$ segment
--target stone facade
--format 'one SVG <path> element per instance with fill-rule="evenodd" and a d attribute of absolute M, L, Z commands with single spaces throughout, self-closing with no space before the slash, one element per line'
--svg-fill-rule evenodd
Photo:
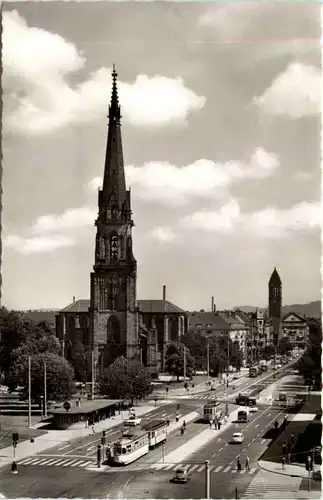
<path fill-rule="evenodd" d="M 287 337 L 294 348 L 298 347 L 303 350 L 308 343 L 309 337 L 309 327 L 306 318 L 303 317 L 296 313 L 290 312 L 283 318 L 282 323 L 283 337 Z"/>

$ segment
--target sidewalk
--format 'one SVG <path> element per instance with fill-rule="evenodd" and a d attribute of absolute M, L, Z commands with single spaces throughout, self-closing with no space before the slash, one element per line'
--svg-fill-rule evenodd
<path fill-rule="evenodd" d="M 177 463 L 185 461 L 186 458 L 196 452 L 201 448 L 211 441 L 218 438 L 237 418 L 238 409 L 233 411 L 229 415 L 227 423 L 223 423 L 220 430 L 211 429 L 209 428 L 194 436 L 188 441 L 176 449 L 165 456 L 163 460 L 161 459 L 158 463 L 164 464 L 165 462 L 172 463 Z"/>
<path fill-rule="evenodd" d="M 308 479 L 308 472 L 303 464 L 295 464 L 297 463 L 289 464 L 285 464 L 285 468 L 283 470 L 281 464 L 264 460 L 258 460 L 258 466 L 264 470 L 273 473 L 287 476 L 305 478 L 303 479 Z M 316 467 L 319 469 L 319 466 Z"/>
<path fill-rule="evenodd" d="M 16 450 L 16 461 L 42 452 L 48 449 L 77 438 L 88 436 L 92 430 L 82 425 L 82 427 L 64 430 L 50 430 L 45 434 L 34 439 L 34 443 L 27 441 L 19 442 Z M 103 420 L 95 425 L 96 434 L 100 433 L 104 430 L 108 431 L 112 430 L 123 422 L 128 416 L 128 411 L 125 411 L 109 419 Z M 13 462 L 13 447 L 9 446 L 0 450 L 0 468 Z M 144 415 L 154 410 L 156 406 L 148 405 L 144 406 L 134 407 L 137 416 Z"/>

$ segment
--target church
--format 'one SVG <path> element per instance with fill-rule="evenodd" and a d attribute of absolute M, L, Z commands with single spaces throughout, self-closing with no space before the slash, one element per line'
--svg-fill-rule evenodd
<path fill-rule="evenodd" d="M 166 285 L 163 286 L 162 298 L 158 300 L 137 300 L 136 294 L 137 284 L 137 262 L 133 253 L 132 228 L 134 224 L 131 208 L 131 192 L 126 185 L 121 132 L 121 114 L 117 86 L 117 73 L 113 67 L 112 78 L 112 93 L 109 111 L 109 122 L 102 189 L 98 190 L 98 215 L 95 222 L 96 230 L 94 264 L 90 279 L 90 300 L 75 300 L 56 315 L 56 334 L 62 343 L 63 356 L 72 360 L 75 345 L 80 342 L 85 350 L 90 373 L 92 368 L 99 374 L 119 356 L 124 356 L 128 359 L 138 359 L 148 368 L 153 376 L 165 370 L 165 356 L 168 342 L 177 341 L 188 329 L 188 318 L 186 312 L 166 299 Z"/>

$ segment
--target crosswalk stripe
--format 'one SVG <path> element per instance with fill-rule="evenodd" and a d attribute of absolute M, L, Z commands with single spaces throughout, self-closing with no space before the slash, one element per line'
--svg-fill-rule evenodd
<path fill-rule="evenodd" d="M 74 460 L 70 461 L 64 464 L 63 467 L 71 466 L 73 464 L 77 462 L 77 460 Z"/>
<path fill-rule="evenodd" d="M 164 464 L 156 464 L 155 463 L 154 468 L 158 470 L 164 467 Z"/>
<path fill-rule="evenodd" d="M 240 474 L 244 474 L 246 471 L 246 469 L 244 469 L 240 471 Z"/>
<path fill-rule="evenodd" d="M 211 472 L 214 466 L 215 465 L 210 465 L 209 468 L 210 473 Z"/>
<path fill-rule="evenodd" d="M 64 461 L 59 461 L 59 462 L 54 465 L 56 466 L 60 466 L 69 461 L 70 460 L 62 460 Z"/>
<path fill-rule="evenodd" d="M 93 461 L 87 461 L 89 462 L 85 462 L 85 465 L 84 463 L 82 467 L 84 467 L 84 468 L 93 463 Z"/>
<path fill-rule="evenodd" d="M 224 467 L 222 466 L 223 465 L 219 466 L 214 470 L 214 472 L 218 472 Z"/>
<path fill-rule="evenodd" d="M 230 469 L 231 468 L 230 465 L 226 467 L 223 471 L 224 472 L 228 472 Z"/>
<path fill-rule="evenodd" d="M 250 474 L 253 474 L 257 469 L 256 468 L 252 468 L 250 471 Z"/>
<path fill-rule="evenodd" d="M 49 459 L 51 460 L 47 461 L 46 466 L 49 466 L 53 464 L 54 461 L 55 463 L 55 459 Z"/>
<path fill-rule="evenodd" d="M 201 472 L 205 467 L 205 465 L 200 466 L 197 470 L 197 472 Z"/>
<path fill-rule="evenodd" d="M 169 470 L 173 468 L 174 464 L 167 464 L 164 469 L 165 470 Z"/>
<path fill-rule="evenodd" d="M 232 473 L 237 473 L 237 469 L 232 469 Z"/>
<path fill-rule="evenodd" d="M 32 458 L 29 457 L 29 458 L 23 460 L 19 462 L 18 463 L 18 464 L 25 465 L 33 461 L 34 459 L 34 457 Z"/>
<path fill-rule="evenodd" d="M 80 465 L 84 463 L 84 460 L 78 461 L 80 460 L 76 461 L 73 465 L 71 464 L 69 464 L 73 467 Z"/>
<path fill-rule="evenodd" d="M 61 461 L 61 459 L 56 459 L 54 460 L 53 461 L 51 465 L 53 465 L 51 466 L 58 464 L 56 463 Z"/>
<path fill-rule="evenodd" d="M 51 462 L 51 459 L 47 459 L 43 461 L 42 461 L 41 465 L 45 465 L 49 462 Z"/>
<path fill-rule="evenodd" d="M 47 460 L 36 458 L 38 459 L 35 459 L 28 464 L 30 465 L 40 465 L 43 461 L 47 461 Z"/>
<path fill-rule="evenodd" d="M 190 466 L 189 472 L 191 472 L 195 470 L 199 465 L 200 464 L 197 464 L 193 465 L 191 468 Z"/>

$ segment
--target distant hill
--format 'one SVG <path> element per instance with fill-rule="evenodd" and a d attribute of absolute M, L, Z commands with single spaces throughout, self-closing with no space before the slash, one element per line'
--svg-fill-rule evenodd
<path fill-rule="evenodd" d="M 284 315 L 290 312 L 294 312 L 304 316 L 312 317 L 316 318 L 320 318 L 322 314 L 321 309 L 321 301 L 317 300 L 319 301 L 314 301 L 309 303 L 303 304 L 284 305 L 282 309 L 283 309 L 283 315 Z M 261 311 L 266 311 L 267 308 L 256 307 L 250 306 L 240 306 L 233 309 L 240 309 L 245 312 L 252 312 L 257 309 Z"/>

